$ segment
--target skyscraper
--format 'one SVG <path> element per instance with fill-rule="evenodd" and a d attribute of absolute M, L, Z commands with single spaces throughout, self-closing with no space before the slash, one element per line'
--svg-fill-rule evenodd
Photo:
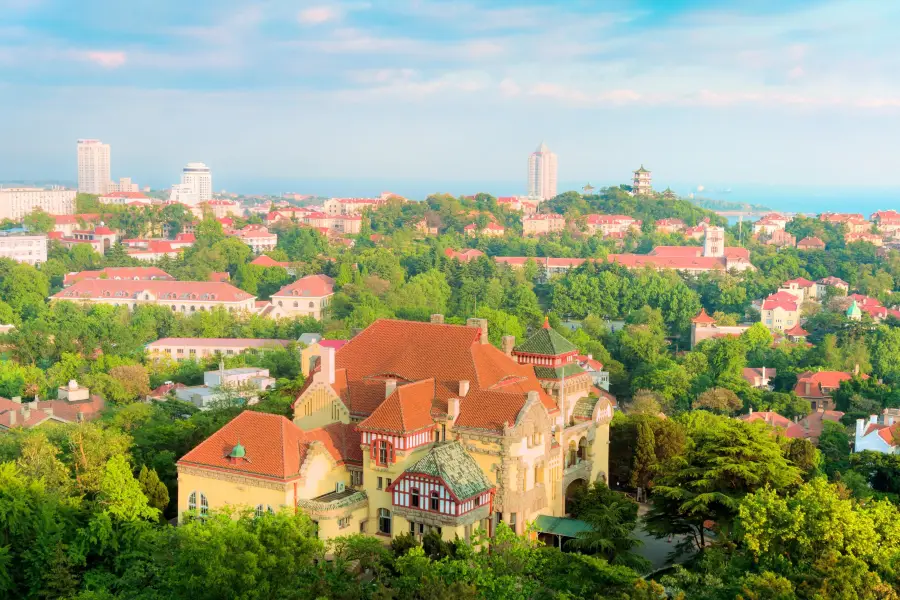
<path fill-rule="evenodd" d="M 528 196 L 548 201 L 557 195 L 557 155 L 551 152 L 545 143 L 541 143 L 537 150 L 530 155 L 528 166 Z"/>
<path fill-rule="evenodd" d="M 101 195 L 106 194 L 111 180 L 110 157 L 110 146 L 95 139 L 80 139 L 77 143 L 78 185 L 78 192 Z"/>
<path fill-rule="evenodd" d="M 184 167 L 181 182 L 173 186 L 170 199 L 188 205 L 194 205 L 212 200 L 212 191 L 211 172 L 208 166 L 199 162 L 191 162 Z"/>

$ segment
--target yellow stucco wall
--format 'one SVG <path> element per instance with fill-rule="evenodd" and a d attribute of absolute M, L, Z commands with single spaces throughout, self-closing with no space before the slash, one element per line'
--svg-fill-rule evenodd
<path fill-rule="evenodd" d="M 178 482 L 178 507 L 179 521 L 188 508 L 189 495 L 193 492 L 197 491 L 197 509 L 199 513 L 201 492 L 206 496 L 210 510 L 244 506 L 254 508 L 258 505 L 271 506 L 274 510 L 292 505 L 293 485 L 275 484 L 281 486 L 281 490 L 264 487 L 249 478 L 240 477 L 235 481 L 219 478 L 220 474 L 216 472 L 205 473 L 192 468 L 190 473 L 179 467 Z"/>
<path fill-rule="evenodd" d="M 299 427 L 304 430 L 316 429 L 335 422 L 350 423 L 349 411 L 327 384 L 317 381 L 309 387 L 295 404 L 293 421 Z"/>

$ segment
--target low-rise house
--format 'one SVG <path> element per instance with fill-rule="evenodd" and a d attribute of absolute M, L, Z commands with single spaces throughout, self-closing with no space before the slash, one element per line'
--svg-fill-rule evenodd
<path fill-rule="evenodd" d="M 868 232 L 848 232 L 844 237 L 845 243 L 862 242 L 866 242 L 878 247 L 883 246 L 883 240 L 881 236 Z"/>
<path fill-rule="evenodd" d="M 267 251 L 272 251 L 277 247 L 278 235 L 270 232 L 265 226 L 251 224 L 236 232 L 236 237 L 249 246 L 255 254 L 260 254 Z"/>
<path fill-rule="evenodd" d="M 603 364 L 595 359 L 594 360 L 592 354 L 576 356 L 576 362 L 592 379 L 593 385 L 607 392 L 609 391 L 610 381 L 610 376 L 609 372 L 603 370 Z"/>
<path fill-rule="evenodd" d="M 777 213 L 768 213 L 762 217 L 753 224 L 753 234 L 761 236 L 773 236 L 779 231 L 784 231 L 787 224 L 791 219 Z"/>
<path fill-rule="evenodd" d="M 249 352 L 255 353 L 287 348 L 290 340 L 266 339 L 204 338 L 177 338 L 169 337 L 157 340 L 146 345 L 146 349 L 151 358 L 168 357 L 178 360 L 188 359 L 193 360 L 215 356 L 229 356 Z"/>
<path fill-rule="evenodd" d="M 748 415 L 742 415 L 738 418 L 746 422 L 752 422 L 761 421 L 765 423 L 770 427 L 778 429 L 786 437 L 796 439 L 805 438 L 805 431 L 796 423 L 785 417 L 775 412 L 765 411 L 755 412 L 751 409 Z"/>
<path fill-rule="evenodd" d="M 825 250 L 825 243 L 819 238 L 814 236 L 810 236 L 803 239 L 797 243 L 797 249 L 806 251 L 813 250 Z"/>
<path fill-rule="evenodd" d="M 895 238 L 900 231 L 900 213 L 893 209 L 891 210 L 884 210 L 873 213 L 869 219 L 876 224 L 878 231 Z"/>
<path fill-rule="evenodd" d="M 700 313 L 692 319 L 691 328 L 691 349 L 704 340 L 728 336 L 739 336 L 752 326 L 748 325 L 723 326 L 717 325 L 715 319 L 706 313 L 705 308 L 701 308 Z"/>
<path fill-rule="evenodd" d="M 769 329 L 775 331 L 782 331 L 786 329 L 790 329 L 794 326 L 800 323 L 800 303 L 795 295 L 791 293 L 783 291 L 779 291 L 769 296 L 763 301 L 760 314 L 761 322 Z"/>
<path fill-rule="evenodd" d="M 114 191 L 101 196 L 98 199 L 99 203 L 103 204 L 123 206 L 124 205 L 148 205 L 152 204 L 152 199 L 141 192 L 137 191 Z"/>
<path fill-rule="evenodd" d="M 686 226 L 683 220 L 675 218 L 665 218 L 655 221 L 655 227 L 657 232 L 665 234 L 680 233 L 685 230 Z"/>
<path fill-rule="evenodd" d="M 329 216 L 346 215 L 358 215 L 364 211 L 378 208 L 387 202 L 387 198 L 331 198 L 324 203 L 324 210 Z"/>
<path fill-rule="evenodd" d="M 92 270 L 69 273 L 65 275 L 63 285 L 67 287 L 82 280 L 91 280 L 95 279 L 108 280 L 129 280 L 133 281 L 148 280 L 157 280 L 174 281 L 175 278 L 158 267 L 108 267 L 98 270 Z"/>
<path fill-rule="evenodd" d="M 798 425 L 803 429 L 805 433 L 804 437 L 816 444 L 824 428 L 825 422 L 831 422 L 839 424 L 844 413 L 840 411 L 818 409 L 798 421 Z"/>
<path fill-rule="evenodd" d="M 48 234 L 50 238 L 66 248 L 70 249 L 79 244 L 85 244 L 90 245 L 95 252 L 102 255 L 111 247 L 115 245 L 119 236 L 118 233 L 112 230 L 101 223 L 101 224 L 91 229 L 74 229 L 70 235 L 66 236 L 59 232 L 52 232 Z"/>
<path fill-rule="evenodd" d="M 797 244 L 796 237 L 782 229 L 775 229 L 772 233 L 765 236 L 765 238 L 761 237 L 766 245 L 771 245 L 777 248 L 794 248 Z"/>
<path fill-rule="evenodd" d="M 834 410 L 834 403 L 831 394 L 840 387 L 841 382 L 852 380 L 854 374 L 840 371 L 822 371 L 816 372 L 808 371 L 799 375 L 793 391 L 798 396 L 809 401 L 813 411 L 822 410 Z M 868 375 L 861 375 L 862 379 L 867 379 Z"/>
<path fill-rule="evenodd" d="M 849 292 L 849 284 L 842 279 L 832 276 L 818 279 L 816 283 L 817 287 L 816 297 L 820 299 L 825 298 L 828 287 L 831 287 L 842 290 L 845 294 Z"/>
<path fill-rule="evenodd" d="M 468 249 L 461 251 L 457 251 L 450 248 L 445 249 L 445 256 L 450 259 L 455 259 L 465 263 L 469 262 L 485 255 L 484 253 L 476 249 Z"/>
<path fill-rule="evenodd" d="M 481 229 L 479 229 L 477 225 L 473 223 L 464 227 L 464 233 L 468 236 L 473 236 L 477 235 L 489 237 L 502 237 L 505 233 L 505 228 L 498 224 L 491 222 Z"/>
<path fill-rule="evenodd" d="M 285 286 L 271 296 L 271 303 L 273 308 L 270 314 L 272 318 L 311 316 L 320 320 L 334 293 L 334 280 L 326 275 L 309 275 Z"/>
<path fill-rule="evenodd" d="M 217 219 L 226 218 L 232 216 L 242 216 L 243 210 L 238 202 L 221 199 L 214 199 L 201 203 L 201 209 L 205 209 L 212 213 L 213 217 Z"/>
<path fill-rule="evenodd" d="M 91 394 L 89 389 L 78 384 L 76 380 L 71 380 L 68 384 L 57 389 L 58 400 L 24 402 L 18 397 L 12 399 L 0 398 L 0 431 L 11 429 L 15 427 L 30 428 L 47 422 L 70 423 L 91 420 L 97 417 L 105 406 L 104 400 L 100 396 Z"/>
<path fill-rule="evenodd" d="M 221 282 L 196 282 L 153 280 L 143 280 L 139 281 L 127 280 L 86 279 L 77 282 L 50 297 L 51 301 L 68 301 L 86 303 L 100 303 L 127 307 L 133 310 L 137 305 L 150 304 L 165 306 L 173 311 L 187 314 L 199 311 L 221 308 L 232 312 L 245 310 L 252 312 L 254 308 L 254 296 L 227 283 Z"/>
<path fill-rule="evenodd" d="M 565 227 L 566 223 L 565 219 L 562 215 L 555 213 L 544 213 L 523 216 L 522 220 L 523 228 L 523 235 L 526 237 L 544 235 L 562 231 Z"/>
<path fill-rule="evenodd" d="M 588 232 L 592 235 L 600 234 L 604 237 L 616 235 L 625 235 L 630 232 L 639 232 L 643 222 L 626 215 L 616 215 L 588 214 L 585 222 Z"/>
<path fill-rule="evenodd" d="M 864 419 L 857 419 L 855 433 L 854 452 L 871 451 L 888 454 L 897 454 L 900 443 L 900 421 L 895 414 L 886 410 L 880 420 L 878 415 L 871 415 L 868 422 Z"/>
<path fill-rule="evenodd" d="M 846 230 L 850 233 L 862 233 L 870 229 L 871 225 L 862 214 L 856 213 L 830 213 L 826 212 L 819 215 L 819 220 L 823 222 L 835 224 L 841 224 L 845 226 Z"/>
<path fill-rule="evenodd" d="M 790 342 L 799 343 L 805 342 L 809 334 L 799 323 L 790 328 L 783 330 L 783 333 Z"/>
<path fill-rule="evenodd" d="M 260 255 L 253 259 L 249 264 L 251 265 L 265 267 L 279 267 L 287 269 L 291 268 L 291 262 L 277 261 L 266 255 Z"/>
<path fill-rule="evenodd" d="M 212 407 L 215 403 L 226 400 L 236 400 L 250 405 L 258 403 L 259 393 L 274 388 L 276 380 L 269 376 L 269 370 L 264 368 L 250 367 L 241 367 L 226 369 L 220 367 L 220 370 L 204 372 L 204 384 L 200 386 L 188 386 L 173 389 L 175 397 L 183 401 L 192 403 L 203 411 Z"/>
<path fill-rule="evenodd" d="M 427 220 L 423 218 L 415 223 L 415 227 L 416 231 L 425 235 L 432 236 L 438 235 L 438 226 L 430 225 Z"/>
<path fill-rule="evenodd" d="M 815 282 L 799 277 L 785 282 L 779 287 L 778 292 L 786 292 L 796 297 L 798 302 L 802 303 L 806 301 L 813 301 L 817 300 L 817 294 L 818 288 Z"/>
<path fill-rule="evenodd" d="M 744 368 L 742 374 L 743 378 L 751 387 L 759 389 L 766 389 L 771 390 L 770 380 L 776 376 L 776 369 L 763 366 L 759 368 Z"/>

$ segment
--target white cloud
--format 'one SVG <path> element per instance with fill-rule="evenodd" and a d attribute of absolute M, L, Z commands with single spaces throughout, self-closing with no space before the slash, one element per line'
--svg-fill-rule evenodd
<path fill-rule="evenodd" d="M 121 51 L 85 51 L 80 54 L 80 58 L 108 69 L 117 68 L 125 64 L 127 60 L 127 56 L 125 52 Z"/>
<path fill-rule="evenodd" d="M 339 20 L 342 16 L 340 11 L 333 7 L 324 5 L 311 7 L 301 10 L 298 14 L 298 19 L 301 24 L 308 25 L 319 25 L 330 22 Z"/>

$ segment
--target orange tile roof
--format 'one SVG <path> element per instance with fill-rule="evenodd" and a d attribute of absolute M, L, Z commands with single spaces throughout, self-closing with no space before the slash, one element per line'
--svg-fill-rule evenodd
<path fill-rule="evenodd" d="M 385 402 L 385 379 L 396 379 L 400 390 L 407 384 L 433 379 L 433 396 L 430 408 L 432 416 L 446 414 L 448 398 L 459 397 L 459 381 L 470 381 L 469 393 L 461 399 L 460 414 L 457 422 L 460 426 L 496 430 L 523 406 L 529 391 L 537 391 L 543 405 L 550 413 L 558 410 L 554 400 L 543 391 L 531 365 L 521 365 L 490 344 L 480 344 L 480 330 L 474 327 L 391 320 L 378 320 L 343 346 L 335 355 L 335 382 L 333 386 L 353 415 L 368 418 Z M 421 424 L 422 417 L 418 416 L 409 423 Z M 424 393 L 421 386 L 412 389 L 418 394 Z"/>
<path fill-rule="evenodd" d="M 92 270 L 69 273 L 65 275 L 64 284 L 68 285 L 84 279 L 115 279 L 142 280 L 160 279 L 161 280 L 174 280 L 175 278 L 163 270 L 156 267 L 108 267 L 100 270 Z"/>
<path fill-rule="evenodd" d="M 702 307 L 700 312 L 697 316 L 692 319 L 692 323 L 705 324 L 712 324 L 716 322 L 714 318 L 713 318 L 707 314 L 704 307 Z"/>
<path fill-rule="evenodd" d="M 251 411 L 244 411 L 202 443 L 189 452 L 178 461 L 178 465 L 195 465 L 225 471 L 241 472 L 245 474 L 285 480 L 299 477 L 300 469 L 308 449 L 308 438 L 300 428 L 283 416 Z M 245 458 L 233 461 L 227 456 L 238 442 L 246 449 Z"/>
<path fill-rule="evenodd" d="M 189 299 L 193 295 L 195 300 L 206 300 L 224 302 L 238 302 L 252 298 L 252 295 L 225 282 L 204 282 L 149 280 L 135 281 L 131 280 L 83 279 L 57 293 L 51 298 L 65 300 L 111 298 L 130 299 L 145 291 L 152 293 L 159 299 Z"/>
<path fill-rule="evenodd" d="M 304 277 L 284 287 L 271 296 L 323 297 L 333 294 L 333 288 L 334 280 L 328 276 L 319 274 L 321 275 L 312 275 Z"/>
<path fill-rule="evenodd" d="M 365 430 L 398 433 L 411 433 L 432 426 L 434 421 L 431 415 L 432 404 L 435 393 L 435 382 L 432 377 L 415 382 L 399 386 L 374 410 L 370 416 L 360 423 L 358 427 Z"/>
<path fill-rule="evenodd" d="M 348 463 L 357 465 L 361 465 L 363 461 L 363 455 L 361 447 L 361 435 L 355 424 L 347 424 L 336 422 L 323 427 L 305 432 L 308 440 L 321 442 L 339 465 Z"/>

